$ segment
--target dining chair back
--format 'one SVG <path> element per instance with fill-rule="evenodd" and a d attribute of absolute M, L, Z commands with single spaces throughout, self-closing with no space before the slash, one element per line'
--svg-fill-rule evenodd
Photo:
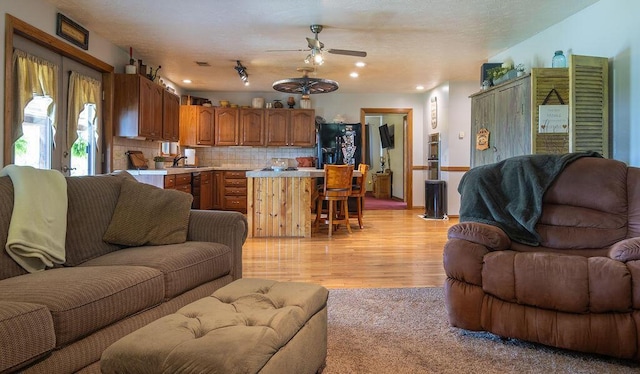
<path fill-rule="evenodd" d="M 351 229 L 349 224 L 348 201 L 352 191 L 353 165 L 334 165 L 324 164 L 324 182 L 323 187 L 319 194 L 317 199 L 316 216 L 314 226 L 318 228 L 320 223 L 327 223 L 329 230 L 328 235 L 331 236 L 335 225 L 336 229 L 340 224 L 345 224 L 349 233 L 351 233 Z M 323 201 L 327 201 L 327 210 L 326 215 L 323 213 L 322 206 Z M 340 206 L 337 205 L 340 201 Z"/>

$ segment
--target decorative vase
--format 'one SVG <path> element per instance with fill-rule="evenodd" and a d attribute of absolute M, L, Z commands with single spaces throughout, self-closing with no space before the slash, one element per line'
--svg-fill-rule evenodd
<path fill-rule="evenodd" d="M 283 108 L 283 102 L 282 104 L 281 100 L 274 100 L 273 107 L 274 108 Z"/>
<path fill-rule="evenodd" d="M 289 98 L 288 96 L 287 103 L 290 109 L 293 109 L 295 105 L 295 100 L 293 96 L 290 96 Z"/>
<path fill-rule="evenodd" d="M 300 108 L 305 109 L 310 109 L 311 107 L 311 102 L 309 96 L 310 95 L 303 95 L 300 101 Z"/>

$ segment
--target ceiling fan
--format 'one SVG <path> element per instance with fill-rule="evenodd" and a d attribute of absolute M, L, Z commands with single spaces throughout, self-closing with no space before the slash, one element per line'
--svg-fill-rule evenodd
<path fill-rule="evenodd" d="M 308 47 L 310 49 L 288 50 L 291 51 L 310 51 L 310 53 L 305 60 L 306 63 L 311 63 L 315 65 L 319 65 L 323 63 L 323 52 L 332 53 L 330 54 L 346 55 L 360 57 L 366 57 L 367 53 L 363 51 L 359 51 L 339 49 L 324 49 L 324 43 L 320 42 L 317 35 L 322 31 L 323 27 L 322 25 L 314 24 L 310 26 L 310 30 L 315 34 L 315 38 L 311 38 L 307 37 Z M 282 50 L 269 50 L 269 52 L 280 51 L 284 51 Z"/>

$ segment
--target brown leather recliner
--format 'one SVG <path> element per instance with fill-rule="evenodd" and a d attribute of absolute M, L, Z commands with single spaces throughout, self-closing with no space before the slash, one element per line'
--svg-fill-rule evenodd
<path fill-rule="evenodd" d="M 636 360 L 640 358 L 640 168 L 628 167 L 623 162 L 599 158 L 579 158 L 566 166 L 543 195 L 541 216 L 534 227 L 540 238 L 539 246 L 526 245 L 511 240 L 502 229 L 494 225 L 465 221 L 450 227 L 444 251 L 444 265 L 447 276 L 445 287 L 445 301 L 450 324 L 466 330 L 487 331 L 502 337 L 514 338 L 562 348 Z"/>

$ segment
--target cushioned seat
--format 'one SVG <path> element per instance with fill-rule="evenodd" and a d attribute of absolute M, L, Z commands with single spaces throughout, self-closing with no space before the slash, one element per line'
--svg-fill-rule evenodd
<path fill-rule="evenodd" d="M 56 333 L 56 347 L 63 346 L 119 320 L 162 302 L 164 294 L 163 274 L 159 271 L 151 268 L 130 266 L 98 266 L 94 267 L 78 267 L 49 270 L 6 279 L 0 282 L 0 293 L 3 301 L 21 301 L 45 305 L 51 313 Z"/>
<path fill-rule="evenodd" d="M 101 358 L 101 373 L 138 373 L 142 372 L 165 373 L 175 372 L 210 373 L 314 373 L 321 369 L 326 358 L 327 340 L 327 306 L 328 291 L 323 287 L 312 284 L 289 282 L 279 282 L 256 279 L 240 279 L 218 290 L 210 296 L 191 303 L 172 314 L 155 321 L 121 339 L 106 349 Z"/>
<path fill-rule="evenodd" d="M 7 368 L 9 372 L 13 372 L 45 355 L 54 349 L 56 339 L 52 317 L 45 305 L 19 302 L 0 301 L 0 368 Z"/>
<path fill-rule="evenodd" d="M 640 277 L 640 170 L 618 161 L 594 157 L 582 157 L 568 164 L 541 195 L 539 218 L 534 223 L 539 245 L 523 243 L 519 236 L 515 238 L 508 234 L 513 231 L 472 219 L 453 225 L 449 230 L 443 258 L 447 279 L 445 283 L 445 301 L 451 325 L 470 330 L 487 331 L 503 337 L 515 338 L 573 350 L 640 360 L 640 347 L 638 340 L 640 329 L 640 294 L 638 284 Z M 507 186 L 516 186 L 522 191 L 524 179 L 502 178 Z M 462 204 L 468 199 L 474 200 L 478 195 L 462 193 Z M 503 196 L 493 184 L 490 193 L 499 198 Z M 540 174 L 527 171 L 524 176 L 540 178 Z M 505 205 L 519 206 L 517 200 Z M 532 211 L 537 206 L 527 206 Z"/>
<path fill-rule="evenodd" d="M 212 280 L 231 273 L 232 254 L 229 247 L 223 244 L 208 242 L 188 242 L 181 244 L 158 246 L 146 246 L 123 249 L 119 251 L 109 253 L 98 258 L 85 262 L 80 266 L 111 266 L 115 265 L 146 266 L 161 271 L 164 277 L 164 285 L 165 299 L 169 299 Z"/>

